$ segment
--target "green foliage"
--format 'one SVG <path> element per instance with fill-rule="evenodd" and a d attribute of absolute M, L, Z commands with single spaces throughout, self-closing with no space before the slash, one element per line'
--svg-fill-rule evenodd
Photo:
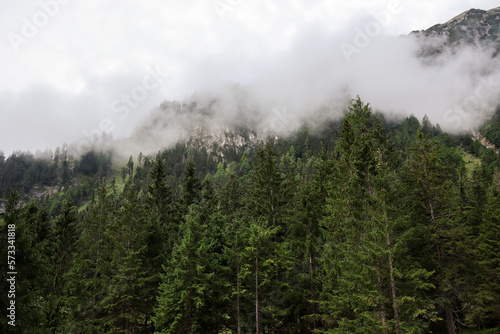
<path fill-rule="evenodd" d="M 105 176 L 108 174 L 111 164 L 111 156 L 107 154 L 102 152 L 98 153 L 94 151 L 89 151 L 82 156 L 76 168 L 77 171 L 85 175 L 89 176 L 98 175 L 101 177 Z M 132 166 L 133 168 L 133 161 Z"/>
<path fill-rule="evenodd" d="M 67 304 L 65 308 L 68 312 L 67 321 L 64 327 L 64 332 L 73 332 L 82 325 L 84 332 L 104 332 L 106 328 L 104 305 L 103 304 L 104 298 L 107 294 L 112 273 L 111 268 L 112 236 L 109 229 L 113 215 L 113 208 L 106 183 L 104 179 L 99 188 L 94 202 L 90 207 L 83 218 L 80 235 L 76 243 L 76 251 L 71 268 L 65 278 L 70 282 L 66 287 Z"/>
<path fill-rule="evenodd" d="M 108 282 L 107 293 L 104 297 L 102 303 L 105 313 L 104 322 L 108 332 L 119 333 L 130 333 L 136 331 L 151 331 L 152 323 L 150 319 L 152 315 L 156 292 L 155 286 L 150 284 L 155 277 L 154 268 L 147 266 L 145 257 L 146 247 L 145 241 L 149 238 L 142 207 L 138 201 L 135 189 L 132 185 L 127 193 L 122 206 L 109 227 L 110 239 L 112 245 L 110 267 L 110 281 Z"/>
<path fill-rule="evenodd" d="M 305 125 L 287 138 L 269 139 L 256 147 L 226 148 L 214 144 L 208 149 L 195 140 L 166 149 L 153 156 L 139 154 L 135 164 L 132 156 L 122 165 L 112 165 L 110 152 L 88 151 L 78 158 L 68 155 L 66 147 L 47 154 L 44 160 L 20 151 L 7 158 L 0 153 L 0 222 L 1 254 L 8 254 L 7 226 L 16 224 L 17 289 L 16 299 L 20 332 L 31 333 L 421 333 L 496 332 L 500 326 L 499 236 L 500 178 L 498 153 L 465 135 L 453 136 L 444 133 L 426 117 L 421 122 L 413 115 L 398 123 L 386 120 L 358 98 L 352 101 L 342 121 L 330 122 L 315 130 Z M 7 255 L 0 258 L 0 286 L 7 292 Z M 494 142 L 496 118 L 482 130 Z M 5 317 L 0 320 L 0 332 L 9 332 Z M 9 300 L 2 294 L 0 306 L 5 309 Z"/>
<path fill-rule="evenodd" d="M 500 108 L 497 108 L 493 117 L 484 127 L 481 131 L 481 132 L 489 141 L 495 145 L 497 149 L 500 147 Z"/>
<path fill-rule="evenodd" d="M 181 227 L 181 238 L 174 248 L 171 258 L 165 267 L 159 291 L 158 306 L 155 312 L 154 320 L 157 332 L 166 333 L 193 332 L 218 333 L 226 328 L 227 318 L 227 313 L 226 305 L 229 298 L 228 284 L 224 279 L 226 269 L 223 259 L 223 252 L 225 241 L 220 228 L 222 216 L 213 213 L 208 220 L 203 220 L 200 206 L 194 204 L 190 208 L 185 220 Z"/>
<path fill-rule="evenodd" d="M 55 332 L 63 323 L 64 313 L 64 306 L 66 302 L 66 297 L 64 293 L 67 282 L 64 275 L 66 275 L 71 267 L 70 265 L 73 259 L 74 248 L 77 237 L 77 216 L 76 209 L 73 205 L 70 199 L 66 199 L 60 215 L 54 221 L 51 231 L 51 241 L 48 254 L 50 261 L 49 265 L 51 284 L 51 288 L 47 297 L 46 317 L 46 327 Z"/>

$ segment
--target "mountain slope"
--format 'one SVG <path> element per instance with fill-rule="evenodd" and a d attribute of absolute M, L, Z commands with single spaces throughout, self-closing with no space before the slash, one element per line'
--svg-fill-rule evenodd
<path fill-rule="evenodd" d="M 454 48 L 459 46 L 468 45 L 479 47 L 493 46 L 497 54 L 500 47 L 500 6 L 489 10 L 471 9 L 456 16 L 445 23 L 435 25 L 425 30 L 415 31 L 410 34 L 416 35 L 424 40 L 432 39 L 442 41 L 434 44 L 435 47 L 431 53 L 442 51 L 446 47 Z"/>

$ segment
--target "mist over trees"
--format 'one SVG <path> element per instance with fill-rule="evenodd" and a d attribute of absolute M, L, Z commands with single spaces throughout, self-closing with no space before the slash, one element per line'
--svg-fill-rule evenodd
<path fill-rule="evenodd" d="M 211 154 L 204 148 L 181 144 L 152 156 L 142 154 L 117 164 L 109 152 L 90 151 L 77 158 L 68 156 L 63 148 L 56 151 L 50 159 L 40 160 L 27 153 L 16 153 L 8 157 L 0 156 L 0 198 L 6 202 L 0 217 L 1 254 L 6 254 L 7 225 L 16 224 L 17 279 L 16 326 L 23 333 L 422 333 L 496 332 L 500 327 L 500 234 L 500 156 L 466 135 L 450 136 L 428 120 L 410 116 L 400 123 L 388 122 L 358 98 L 351 102 L 344 118 L 315 132 L 305 127 L 285 138 L 271 138 L 243 151 L 232 151 L 230 158 Z M 499 130 L 498 113 L 482 132 L 494 144 Z M 8 291 L 6 256 L 0 258 L 0 285 Z M 9 333 L 6 316 L 0 319 L 1 333 Z M 0 304 L 7 309 L 7 295 L 1 294 Z"/>

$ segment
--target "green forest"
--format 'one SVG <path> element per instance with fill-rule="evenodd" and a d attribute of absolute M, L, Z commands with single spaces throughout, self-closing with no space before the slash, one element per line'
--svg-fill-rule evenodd
<path fill-rule="evenodd" d="M 305 126 L 286 138 L 269 137 L 255 147 L 225 152 L 223 157 L 208 148 L 179 144 L 152 155 L 131 156 L 125 163 L 117 163 L 111 151 L 90 150 L 77 158 L 70 155 L 65 147 L 57 149 L 49 159 L 40 159 L 29 153 L 17 152 L 7 157 L 0 155 L 0 199 L 4 204 L 0 219 L 1 333 L 443 333 L 500 333 L 500 155 L 467 135 L 448 135 L 426 117 L 419 121 L 414 115 L 400 121 L 388 120 L 358 98 L 352 100 L 343 118 L 315 130 Z M 8 324 L 9 290 L 8 243 L 9 227 L 15 226 L 16 304 L 15 328 Z M 479 131 L 491 142 L 500 146 L 500 111 Z"/>

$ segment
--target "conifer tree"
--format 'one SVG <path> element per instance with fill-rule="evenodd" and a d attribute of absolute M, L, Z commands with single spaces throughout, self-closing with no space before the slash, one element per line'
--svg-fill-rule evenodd
<path fill-rule="evenodd" d="M 112 222 L 109 231 L 109 241 L 113 245 L 110 264 L 110 277 L 108 291 L 103 298 L 102 303 L 105 314 L 105 322 L 109 332 L 118 333 L 134 333 L 153 329 L 151 319 L 157 290 L 148 282 L 154 279 L 155 273 L 145 263 L 146 240 L 148 236 L 144 213 L 137 199 L 137 193 L 133 184 L 128 190 L 123 205 Z"/>
<path fill-rule="evenodd" d="M 134 176 L 133 175 L 134 167 L 134 163 L 133 158 L 134 157 L 130 156 L 127 164 L 127 172 L 130 177 Z"/>
<path fill-rule="evenodd" d="M 192 159 L 189 159 L 184 172 L 184 181 L 181 188 L 180 209 L 180 213 L 183 214 L 187 213 L 188 207 L 192 204 L 196 202 L 200 199 L 201 191 L 201 184 L 199 179 L 197 173 L 194 163 Z"/>
<path fill-rule="evenodd" d="M 433 287 L 425 281 L 432 274 L 421 267 L 405 267 L 396 250 L 405 244 L 405 236 L 399 231 L 407 220 L 401 210 L 403 206 L 399 201 L 398 182 L 396 174 L 397 163 L 391 144 L 383 134 L 382 124 L 371 112 L 370 108 L 358 99 L 352 102 L 348 113 L 343 122 L 338 149 L 338 159 L 333 162 L 332 179 L 328 184 L 327 214 L 323 221 L 325 243 L 321 265 L 323 272 L 323 287 L 320 305 L 323 312 L 322 319 L 327 328 L 340 333 L 391 332 L 400 333 L 422 330 L 422 325 L 414 321 L 418 317 L 430 318 L 433 312 L 421 307 L 422 302 L 417 291 Z M 399 288 L 405 284 L 415 289 L 410 293 Z"/>
<path fill-rule="evenodd" d="M 500 311 L 500 225 L 500 186 L 493 183 L 487 192 L 484 214 L 484 219 L 480 229 L 478 244 L 478 263 L 481 268 L 475 298 L 475 307 L 470 311 L 466 320 L 469 325 L 476 324 L 482 327 L 491 327 L 498 326 L 498 315 Z"/>
<path fill-rule="evenodd" d="M 300 290 L 303 293 L 300 299 L 296 297 L 295 302 L 297 309 L 296 313 L 300 314 L 299 322 L 304 332 L 315 330 L 319 325 L 317 320 L 319 312 L 317 303 L 319 298 L 320 287 L 318 279 L 318 258 L 322 252 L 321 248 L 323 244 L 322 234 L 320 223 L 325 213 L 324 208 L 326 204 L 326 199 L 328 195 L 327 188 L 332 172 L 332 159 L 324 150 L 314 165 L 315 169 L 312 175 L 300 185 L 297 201 L 298 212 L 291 218 L 295 221 L 290 224 L 289 231 L 290 247 L 295 250 L 295 257 L 298 266 L 293 270 L 298 272 L 297 276 L 301 282 L 293 289 L 297 295 Z"/>
<path fill-rule="evenodd" d="M 410 184 L 409 201 L 412 211 L 412 219 L 423 228 L 425 237 L 421 241 L 420 249 L 425 249 L 426 253 L 420 254 L 422 263 L 433 263 L 432 267 L 426 266 L 430 270 L 435 270 L 435 284 L 439 292 L 435 302 L 438 309 L 442 311 L 448 333 L 452 334 L 456 333 L 456 324 L 457 320 L 453 313 L 458 298 L 454 292 L 457 283 L 455 274 L 458 269 L 459 262 L 455 254 L 457 242 L 448 242 L 453 238 L 462 244 L 464 240 L 464 232 L 460 231 L 457 222 L 460 218 L 458 214 L 457 203 L 449 172 L 449 168 L 441 163 L 439 159 L 439 146 L 419 130 L 417 142 L 413 148 L 413 158 L 407 161 L 407 180 Z"/>
<path fill-rule="evenodd" d="M 233 321 L 232 327 L 236 333 L 240 334 L 249 331 L 249 325 L 246 321 L 245 313 L 250 310 L 251 298 L 250 298 L 247 284 L 249 276 L 251 272 L 245 264 L 245 254 L 246 240 L 244 236 L 246 226 L 243 221 L 242 216 L 242 208 L 244 207 L 243 196 L 243 189 L 241 189 L 241 184 L 235 175 L 231 174 L 228 181 L 222 188 L 219 194 L 219 203 L 220 213 L 226 217 L 225 232 L 228 245 L 225 251 L 225 256 L 231 269 L 229 281 L 231 283 L 232 301 L 230 306 L 232 313 L 236 315 Z"/>
<path fill-rule="evenodd" d="M 81 233 L 76 243 L 75 253 L 71 268 L 66 277 L 69 282 L 64 293 L 68 296 L 66 308 L 70 313 L 66 319 L 64 332 L 74 332 L 78 328 L 86 332 L 103 332 L 107 331 L 106 315 L 102 303 L 103 297 L 109 293 L 111 250 L 109 226 L 113 216 L 113 207 L 105 179 L 100 184 L 94 203 L 89 208 L 84 218 Z"/>
<path fill-rule="evenodd" d="M 226 241 L 223 216 L 217 212 L 213 189 L 209 179 L 204 180 L 202 187 L 196 174 L 196 170 L 193 162 L 189 161 L 185 170 L 178 213 L 179 217 L 179 231 L 170 257 L 163 268 L 157 306 L 154 319 L 156 330 L 166 333 L 194 332 L 218 333 L 228 327 L 228 318 L 230 291 L 229 270 L 225 256 Z"/>
<path fill-rule="evenodd" d="M 388 301 L 382 283 L 387 276 L 384 270 L 384 250 L 382 221 L 375 205 L 376 196 L 377 156 L 382 154 L 383 149 L 380 136 L 380 129 L 374 126 L 370 108 L 359 99 L 352 101 L 349 111 L 343 122 L 339 145 L 340 158 L 334 169 L 333 181 L 330 185 L 327 209 L 329 214 L 323 221 L 326 243 L 322 264 L 325 269 L 327 283 L 323 290 L 323 309 L 328 315 L 323 319 L 338 332 L 382 332 L 387 330 L 387 318 L 385 306 Z"/>
<path fill-rule="evenodd" d="M 173 210 L 172 193 L 171 189 L 167 184 L 165 179 L 166 173 L 164 161 L 159 157 L 155 162 L 150 173 L 151 178 L 151 182 L 148 186 L 148 193 L 146 199 L 146 205 L 147 211 L 149 236 L 147 253 L 152 265 L 157 269 L 158 273 L 168 257 L 170 256 L 175 238 L 177 226 L 175 224 L 173 217 Z"/>
<path fill-rule="evenodd" d="M 282 267 L 284 256 L 280 251 L 284 249 L 279 245 L 283 240 L 284 227 L 283 220 L 283 214 L 284 208 L 281 177 L 279 172 L 277 156 L 275 150 L 274 144 L 269 138 L 267 143 L 260 146 L 257 152 L 257 161 L 253 173 L 249 192 L 247 196 L 247 216 L 248 222 L 247 235 L 248 245 L 246 249 L 249 253 L 247 258 L 253 260 L 254 282 L 255 319 L 255 333 L 276 328 L 281 322 L 285 311 L 280 309 L 279 305 L 283 299 L 284 282 L 279 279 L 286 269 Z"/>
<path fill-rule="evenodd" d="M 222 223 L 217 221 L 221 217 L 213 216 L 205 222 L 201 218 L 203 214 L 198 204 L 194 204 L 190 208 L 181 227 L 181 237 L 174 247 L 172 257 L 164 269 L 154 320 L 156 331 L 163 333 L 193 333 L 201 331 L 205 333 L 218 333 L 227 327 L 227 303 L 230 291 L 228 284 L 224 278 L 228 276 L 223 259 L 224 240 L 219 227 Z"/>
<path fill-rule="evenodd" d="M 69 270 L 73 258 L 74 246 L 77 236 L 77 215 L 71 199 L 67 198 L 64 204 L 60 214 L 55 220 L 52 226 L 51 237 L 50 257 L 51 293 L 49 297 L 46 318 L 46 327 L 52 330 L 57 330 L 63 322 L 65 301 L 66 297 L 64 294 L 65 287 L 67 283 L 64 276 Z"/>
<path fill-rule="evenodd" d="M 15 327 L 6 324 L 10 319 L 4 316 L 0 321 L 2 330 L 7 334 L 13 329 L 20 328 L 28 332 L 36 332 L 44 319 L 44 305 L 48 293 L 47 289 L 48 281 L 47 251 L 48 235 L 48 222 L 46 214 L 32 201 L 26 205 L 21 204 L 21 195 L 16 191 L 12 191 L 2 216 L 1 235 L 2 250 L 4 255 L 0 263 L 0 285 L 5 293 L 0 296 L 0 303 L 5 310 L 11 305 L 9 300 L 14 300 L 16 305 L 15 320 Z M 11 289 L 8 280 L 15 276 L 15 296 L 8 298 L 8 293 Z M 9 232 L 14 237 L 13 241 L 8 241 Z M 17 274 L 7 274 L 13 271 Z"/>

